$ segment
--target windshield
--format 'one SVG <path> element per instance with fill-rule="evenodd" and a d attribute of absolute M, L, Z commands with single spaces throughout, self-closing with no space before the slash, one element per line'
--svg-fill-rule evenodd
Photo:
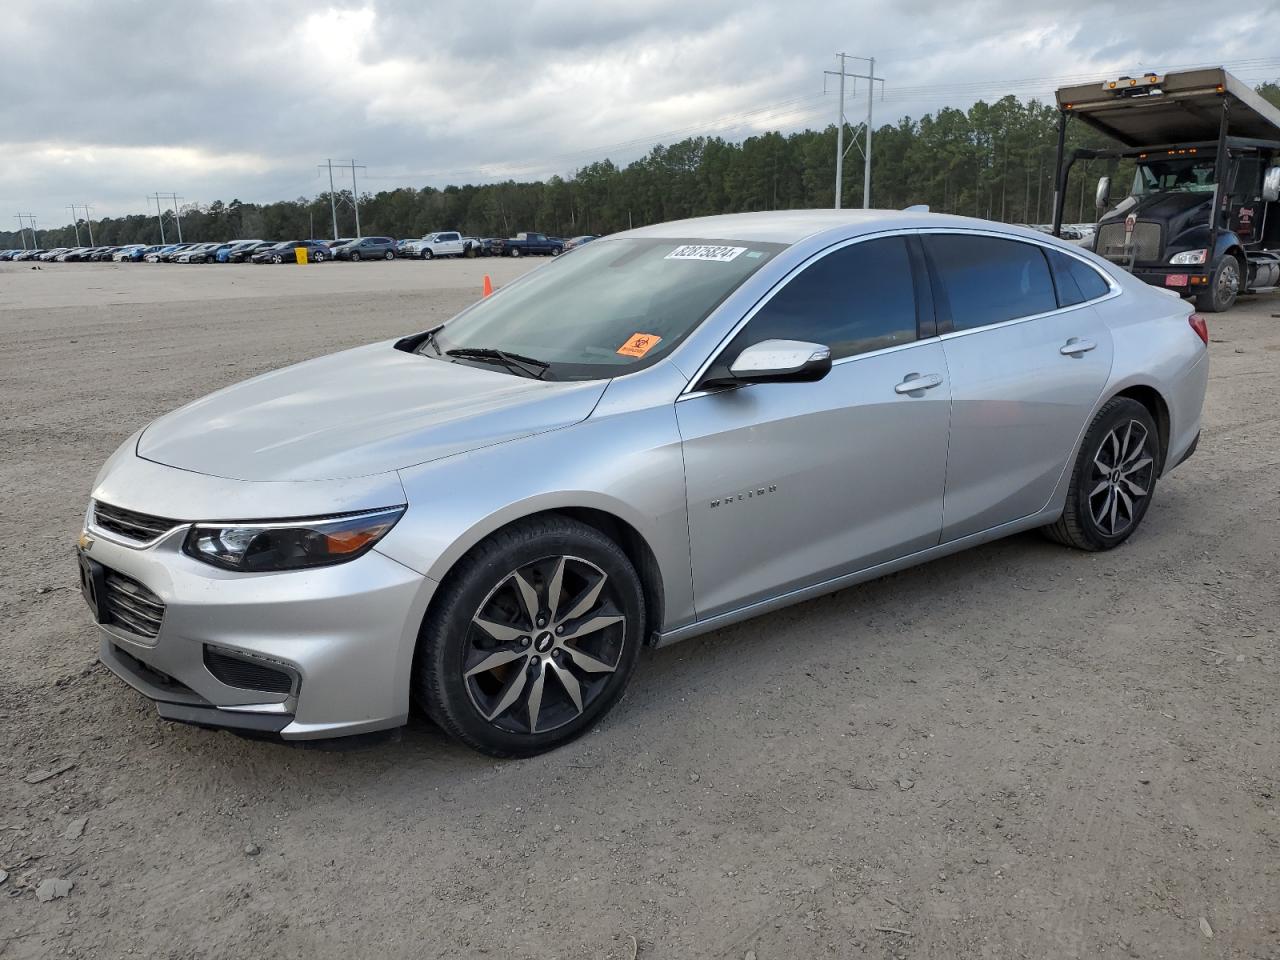
<path fill-rule="evenodd" d="M 622 238 L 594 242 L 536 270 L 514 287 L 480 303 L 441 330 L 435 339 L 440 351 L 496 349 L 548 363 L 545 379 L 592 379 L 622 375 L 656 361 L 674 347 L 722 301 L 785 245 L 726 240 L 696 241 Z M 436 351 L 425 343 L 418 351 L 432 357 Z"/>
<path fill-rule="evenodd" d="M 1182 192 L 1211 193 L 1214 188 L 1214 173 L 1215 163 L 1212 158 L 1179 158 L 1167 160 L 1147 160 L 1138 164 L 1135 174 L 1133 195 L 1139 197 L 1168 192 Z"/>

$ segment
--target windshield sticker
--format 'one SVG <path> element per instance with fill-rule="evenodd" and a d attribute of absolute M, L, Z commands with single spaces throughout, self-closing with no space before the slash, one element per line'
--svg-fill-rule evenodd
<path fill-rule="evenodd" d="M 615 352 L 620 355 L 638 358 L 645 356 L 662 338 L 653 334 L 635 333 Z"/>
<path fill-rule="evenodd" d="M 735 246 L 690 244 L 678 247 L 666 256 L 665 259 L 714 261 L 725 262 L 731 261 L 743 253 L 748 248 Z"/>

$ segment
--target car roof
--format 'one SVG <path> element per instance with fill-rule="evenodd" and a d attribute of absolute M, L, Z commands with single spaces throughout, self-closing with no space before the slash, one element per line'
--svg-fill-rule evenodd
<path fill-rule="evenodd" d="M 821 234 L 851 236 L 895 229 L 921 229 L 949 227 L 973 229 L 990 229 L 1014 235 L 1032 236 L 1043 242 L 1045 236 L 1032 230 L 974 218 L 912 210 L 795 210 L 732 214 L 672 221 L 613 234 L 613 238 L 637 238 L 734 240 L 791 244 Z"/>

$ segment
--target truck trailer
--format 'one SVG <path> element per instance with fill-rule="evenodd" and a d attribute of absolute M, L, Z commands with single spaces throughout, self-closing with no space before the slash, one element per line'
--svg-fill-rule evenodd
<path fill-rule="evenodd" d="M 1280 111 L 1223 68 L 1216 68 L 1116 78 L 1057 90 L 1058 117 L 1053 233 L 1060 235 L 1068 174 L 1077 160 L 1133 160 L 1136 172 L 1126 195 L 1116 203 L 1111 197 L 1111 177 L 1100 177 L 1094 198 L 1100 214 L 1091 249 L 1147 282 L 1192 298 L 1202 313 L 1229 310 L 1240 294 L 1273 291 L 1280 283 Z M 1072 116 L 1119 143 L 1117 148 L 1065 150 L 1067 126 Z"/>

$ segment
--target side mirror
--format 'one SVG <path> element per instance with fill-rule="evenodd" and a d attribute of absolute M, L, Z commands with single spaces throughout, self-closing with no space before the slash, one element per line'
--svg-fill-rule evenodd
<path fill-rule="evenodd" d="M 1262 196 L 1263 201 L 1268 202 L 1274 202 L 1280 199 L 1280 166 L 1272 166 L 1266 172 L 1263 179 Z"/>
<path fill-rule="evenodd" d="M 815 382 L 825 377 L 832 367 L 831 352 L 827 346 L 815 343 L 789 340 L 766 340 L 745 348 L 731 363 L 729 371 L 734 381 L 745 383 L 768 382 Z"/>
<path fill-rule="evenodd" d="M 1110 194 L 1111 181 L 1110 177 L 1104 176 L 1099 179 L 1095 194 L 1095 206 L 1100 211 L 1105 210 Z"/>

